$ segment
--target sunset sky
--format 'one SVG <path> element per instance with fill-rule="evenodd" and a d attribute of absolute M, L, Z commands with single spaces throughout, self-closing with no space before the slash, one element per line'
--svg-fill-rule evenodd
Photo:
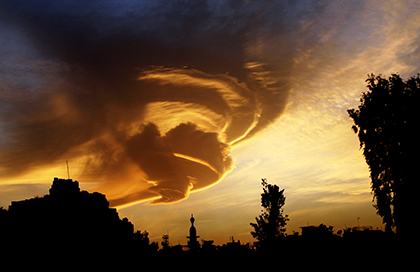
<path fill-rule="evenodd" d="M 128 217 L 138 230 L 148 230 L 151 240 L 160 242 L 162 234 L 169 233 L 171 244 L 186 244 L 191 214 L 196 218 L 197 232 L 201 239 L 224 243 L 232 236 L 244 242 L 253 242 L 250 224 L 260 212 L 261 177 L 284 188 L 286 198 L 285 213 L 290 215 L 286 232 L 300 231 L 300 226 L 325 224 L 334 226 L 335 230 L 356 226 L 360 216 L 360 224 L 381 228 L 381 219 L 373 209 L 369 173 L 346 110 L 358 106 L 361 92 L 367 91 L 365 80 L 369 73 L 388 75 L 395 72 L 406 78 L 420 73 L 420 6 L 417 0 L 372 1 L 368 0 L 340 1 L 335 0 L 263 1 L 240 0 L 198 1 L 49 1 L 0 1 L 0 206 L 7 208 L 11 201 L 46 195 L 54 177 L 67 178 L 66 159 L 70 166 L 70 177 L 79 182 L 82 189 L 104 193 L 113 207 L 117 207 L 120 217 Z"/>

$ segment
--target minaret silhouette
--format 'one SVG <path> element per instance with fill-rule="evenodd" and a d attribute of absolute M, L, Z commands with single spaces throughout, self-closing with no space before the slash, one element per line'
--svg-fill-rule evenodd
<path fill-rule="evenodd" d="M 196 229 L 194 225 L 195 219 L 193 216 L 193 214 L 191 214 L 190 223 L 191 221 L 191 226 L 189 232 L 190 235 L 186 237 L 189 239 L 188 244 L 190 251 L 196 251 L 200 248 L 199 243 L 197 240 L 200 236 L 195 235 L 197 234 Z"/>

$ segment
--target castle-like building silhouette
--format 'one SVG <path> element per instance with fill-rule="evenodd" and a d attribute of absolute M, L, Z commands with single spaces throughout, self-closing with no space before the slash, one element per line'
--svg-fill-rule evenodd
<path fill-rule="evenodd" d="M 114 246 L 122 246 L 132 241 L 134 229 L 132 223 L 126 218 L 120 219 L 116 209 L 109 207 L 109 203 L 104 195 L 96 192 L 92 193 L 80 190 L 78 182 L 71 179 L 64 179 L 54 178 L 49 194 L 42 197 L 37 197 L 20 201 L 13 201 L 9 207 L 3 227 L 8 234 L 5 241 L 12 246 L 18 245 L 24 248 L 29 248 L 33 245 L 44 245 L 50 250 L 61 250 L 75 246 L 85 245 L 95 251 Z"/>

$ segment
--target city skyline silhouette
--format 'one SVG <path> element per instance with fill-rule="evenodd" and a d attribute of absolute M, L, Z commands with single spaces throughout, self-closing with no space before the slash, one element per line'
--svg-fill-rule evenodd
<path fill-rule="evenodd" d="M 153 247 L 154 252 L 159 249 L 159 241 L 150 241 L 148 234 L 154 230 L 136 230 L 128 218 L 120 219 L 117 210 L 110 207 L 105 195 L 96 192 L 90 193 L 79 188 L 79 182 L 72 179 L 62 179 L 55 177 L 47 195 L 23 200 L 12 201 L 7 209 L 2 208 L 1 218 L 2 224 L 1 234 L 6 243 L 21 245 L 27 243 L 55 243 L 56 248 L 62 246 L 70 247 L 76 244 L 96 244 L 101 246 L 105 243 L 121 243 L 127 245 L 133 239 L 147 239 L 147 244 Z M 202 249 L 211 250 L 221 245 L 214 244 L 214 240 L 208 239 L 201 239 L 194 224 L 196 220 L 192 213 L 189 218 L 190 226 L 184 244 L 179 240 L 175 244 L 170 238 L 168 229 L 167 234 L 162 236 L 161 249 L 181 247 L 181 251 L 197 252 Z M 350 237 L 352 232 L 377 232 L 376 236 L 380 236 L 383 231 L 360 225 L 337 230 L 332 226 L 322 224 L 318 226 L 308 225 L 300 228 L 301 232 L 293 232 L 289 237 L 296 237 L 300 235 L 309 239 L 321 239 L 335 236 L 340 238 L 344 232 Z M 240 240 L 235 241 L 234 236 L 229 236 L 229 240 L 223 245 L 233 249 L 235 245 L 255 251 L 258 246 L 258 242 L 241 244 Z"/>
<path fill-rule="evenodd" d="M 179 243 L 174 245 L 169 242 L 169 234 L 163 235 L 161 244 L 149 240 L 149 231 L 135 231 L 131 222 L 126 218 L 120 219 L 115 209 L 109 207 L 109 203 L 104 195 L 94 192 L 81 191 L 78 182 L 71 179 L 54 179 L 48 195 L 12 202 L 8 210 L 0 208 L 0 237 L 2 244 L 0 250 L 4 264 L 13 264 L 17 260 L 25 260 L 18 267 L 32 269 L 47 256 L 50 264 L 59 267 L 79 267 L 81 261 L 84 267 L 108 268 L 116 266 L 121 268 L 132 269 L 139 266 L 139 261 L 158 262 L 161 267 L 165 267 L 168 262 L 178 262 L 193 265 L 222 265 L 226 269 L 243 269 L 255 266 L 263 259 L 267 262 L 273 258 L 273 264 L 281 256 L 291 262 L 291 267 L 299 260 L 305 260 L 301 267 L 316 267 L 320 265 L 325 268 L 339 268 L 343 263 L 354 264 L 374 258 L 380 260 L 383 255 L 383 250 L 371 250 L 372 246 L 380 248 L 399 248 L 398 252 L 393 254 L 392 264 L 382 260 L 366 266 L 380 269 L 392 267 L 404 269 L 414 264 L 412 257 L 413 252 L 406 237 L 381 231 L 357 227 L 336 231 L 331 226 L 323 225 L 302 227 L 302 233 L 295 232 L 291 235 L 282 235 L 269 243 L 260 241 L 252 243 L 243 243 L 231 236 L 229 241 L 221 245 L 215 245 L 212 239 L 198 241 L 200 230 L 195 228 L 195 218 L 191 213 L 188 241 L 187 245 Z"/>
<path fill-rule="evenodd" d="M 71 179 L 64 179 L 54 178 L 49 193 L 43 196 L 17 201 L 13 201 L 7 209 L 2 208 L 2 227 L 1 231 L 4 241 L 21 245 L 27 243 L 58 243 L 54 246 L 64 244 L 73 245 L 79 243 L 93 244 L 112 243 L 127 243 L 138 235 L 140 239 L 147 238 L 149 242 L 158 244 L 157 241 L 150 241 L 148 237 L 149 230 L 140 231 L 136 230 L 128 218 L 120 219 L 116 209 L 110 208 L 106 196 L 96 192 L 90 193 L 79 188 L 79 182 Z M 335 236 L 340 237 L 342 233 L 349 233 L 357 231 L 374 231 L 373 229 L 359 226 L 335 231 L 334 227 L 321 224 L 317 226 L 301 226 L 301 233 L 296 232 L 289 236 L 299 237 L 322 238 Z M 200 237 L 194 224 L 196 220 L 192 213 L 189 219 L 191 225 L 188 232 L 187 241 L 182 250 L 197 251 L 201 248 L 210 248 L 215 246 L 213 240 L 198 239 Z M 162 249 L 166 246 L 173 247 L 181 245 L 180 241 L 176 244 L 169 242 L 169 229 L 167 234 L 162 236 L 162 241 L 166 241 Z M 230 236 L 226 246 L 242 245 L 239 240 L 235 241 L 234 236 Z M 245 244 L 248 249 L 255 250 L 255 245 Z M 383 231 L 375 230 L 379 233 Z"/>

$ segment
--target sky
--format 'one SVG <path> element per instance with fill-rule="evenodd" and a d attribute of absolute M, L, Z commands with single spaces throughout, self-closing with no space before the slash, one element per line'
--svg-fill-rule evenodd
<path fill-rule="evenodd" d="M 338 230 L 358 225 L 382 228 L 381 220 L 373 207 L 368 168 L 365 162 L 346 110 L 358 106 L 361 93 L 367 90 L 365 81 L 369 73 L 388 75 L 398 73 L 405 79 L 420 72 L 420 7 L 416 1 L 405 0 L 385 1 L 372 0 L 336 1 L 252 1 L 241 0 L 221 1 L 17 1 L 0 1 L 0 206 L 7 207 L 13 201 L 47 194 L 54 177 L 67 178 L 66 160 L 70 167 L 70 178 L 79 181 L 81 189 L 104 193 L 122 217 L 128 217 L 136 229 L 149 232 L 151 240 L 160 242 L 162 235 L 168 233 L 172 244 L 186 244 L 191 214 L 196 218 L 197 232 L 201 239 L 224 243 L 232 236 L 242 242 L 253 242 L 250 224 L 260 212 L 261 177 L 285 189 L 286 203 L 283 211 L 290 216 L 286 232 L 300 231 L 300 226 L 326 224 Z"/>

